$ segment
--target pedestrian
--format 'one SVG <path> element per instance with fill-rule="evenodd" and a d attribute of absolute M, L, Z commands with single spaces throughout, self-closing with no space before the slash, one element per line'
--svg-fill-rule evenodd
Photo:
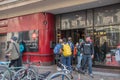
<path fill-rule="evenodd" d="M 74 47 L 73 55 L 75 56 L 73 56 L 75 60 L 75 63 L 77 63 L 77 50 L 78 42 L 77 42 Z"/>
<path fill-rule="evenodd" d="M 60 54 L 62 51 L 62 46 L 63 40 L 61 39 L 59 39 L 59 43 L 56 44 L 53 50 L 54 54 Z"/>
<path fill-rule="evenodd" d="M 72 41 L 72 38 L 70 37 L 68 37 L 68 43 L 70 46 L 72 54 L 71 57 L 71 66 L 73 64 L 72 61 L 73 61 L 73 57 L 74 45 Z"/>
<path fill-rule="evenodd" d="M 9 65 L 9 67 L 13 66 L 18 67 L 22 64 L 18 62 L 18 60 L 20 56 L 19 44 L 15 41 L 17 41 L 17 37 L 14 37 L 14 36 L 10 39 L 10 43 L 8 48 L 6 52 L 5 50 L 6 55 L 8 56 L 10 61 L 11 61 Z"/>
<path fill-rule="evenodd" d="M 68 68 L 71 72 L 71 79 L 73 79 L 72 73 L 71 60 L 72 51 L 70 45 L 68 43 L 66 38 L 63 38 L 62 51 L 62 63 L 68 67 Z"/>
<path fill-rule="evenodd" d="M 77 46 L 77 67 L 76 65 L 77 69 L 80 69 L 81 65 L 82 58 L 83 54 L 82 52 L 83 48 L 81 48 L 81 47 L 84 42 L 84 40 L 83 39 L 79 39 L 79 42 Z"/>
<path fill-rule="evenodd" d="M 61 61 L 62 48 L 62 46 L 63 40 L 61 39 L 59 39 L 59 41 L 55 46 L 53 50 L 53 51 L 55 55 L 55 63 L 58 63 L 56 62 Z"/>
<path fill-rule="evenodd" d="M 20 41 L 19 44 L 20 55 L 18 60 L 19 66 L 22 66 L 22 57 L 25 50 L 25 43 L 22 41 Z"/>
<path fill-rule="evenodd" d="M 88 67 L 88 73 L 93 79 L 92 66 L 92 60 L 94 56 L 94 46 L 92 42 L 91 43 L 91 39 L 90 36 L 86 36 L 86 42 L 85 40 L 84 45 L 83 43 L 81 48 L 83 48 L 83 61 L 84 61 L 82 66 L 82 70 L 85 70 L 86 67 L 85 67 L 87 63 Z"/>
<path fill-rule="evenodd" d="M 62 63 L 67 66 L 70 67 L 71 65 L 71 56 L 72 54 L 70 46 L 68 43 L 66 38 L 63 38 L 62 51 Z"/>

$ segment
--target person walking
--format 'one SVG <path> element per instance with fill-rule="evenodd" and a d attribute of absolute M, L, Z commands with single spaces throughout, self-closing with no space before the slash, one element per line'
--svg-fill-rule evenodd
<path fill-rule="evenodd" d="M 94 46 L 92 42 L 91 43 L 91 39 L 90 36 L 86 36 L 86 42 L 85 40 L 84 45 L 83 43 L 81 48 L 83 48 L 83 61 L 84 61 L 82 66 L 82 70 L 85 70 L 86 67 L 85 67 L 87 63 L 88 67 L 88 73 L 93 79 L 92 66 L 92 60 L 94 57 Z"/>
<path fill-rule="evenodd" d="M 20 67 L 21 63 L 18 62 L 18 60 L 20 56 L 19 44 L 15 41 L 17 41 L 17 37 L 14 37 L 14 36 L 10 39 L 10 43 L 8 48 L 6 52 L 5 50 L 6 55 L 8 56 L 10 61 L 11 61 L 9 65 L 9 67 L 13 66 L 18 67 Z"/>
<path fill-rule="evenodd" d="M 77 46 L 77 67 L 76 65 L 77 69 L 80 69 L 81 65 L 82 58 L 83 54 L 82 52 L 83 48 L 81 48 L 81 46 L 84 42 L 84 40 L 83 39 L 79 39 L 79 42 Z"/>

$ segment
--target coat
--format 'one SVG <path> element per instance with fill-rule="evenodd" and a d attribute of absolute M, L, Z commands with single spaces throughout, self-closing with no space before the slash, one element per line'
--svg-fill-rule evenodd
<path fill-rule="evenodd" d="M 16 42 L 12 42 L 10 43 L 9 47 L 6 52 L 5 52 L 6 54 L 10 54 L 9 57 L 10 60 L 15 60 L 19 58 L 20 55 L 19 44 L 17 44 Z M 17 46 L 15 47 L 15 45 Z M 18 49 L 16 50 L 16 48 Z M 17 51 L 18 50 L 18 51 Z"/>

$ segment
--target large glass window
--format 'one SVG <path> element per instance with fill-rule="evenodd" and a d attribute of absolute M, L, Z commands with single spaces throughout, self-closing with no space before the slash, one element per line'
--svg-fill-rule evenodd
<path fill-rule="evenodd" d="M 120 43 L 120 25 L 118 26 L 111 26 L 99 27 L 95 27 L 94 30 L 94 37 L 95 51 L 95 58 L 94 60 L 95 64 L 102 64 L 109 65 L 114 66 L 112 65 L 116 66 L 119 65 L 117 61 L 116 62 L 115 53 L 117 45 L 118 44 Z"/>

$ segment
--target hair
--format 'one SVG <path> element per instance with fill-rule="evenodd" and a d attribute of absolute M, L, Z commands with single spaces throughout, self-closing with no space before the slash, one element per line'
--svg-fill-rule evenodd
<path fill-rule="evenodd" d="M 67 39 L 65 38 L 63 38 L 63 42 L 67 42 Z"/>
<path fill-rule="evenodd" d="M 72 38 L 70 37 L 68 37 L 68 40 L 72 40 Z"/>

